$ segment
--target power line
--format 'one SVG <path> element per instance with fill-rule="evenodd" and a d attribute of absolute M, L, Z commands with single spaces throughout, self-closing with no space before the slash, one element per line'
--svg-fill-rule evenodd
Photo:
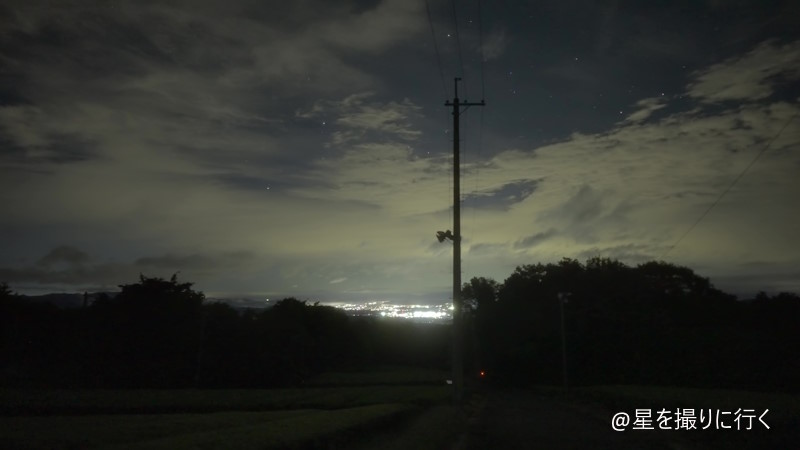
<path fill-rule="evenodd" d="M 480 169 L 480 159 L 482 155 L 483 130 L 484 124 L 484 108 L 481 108 L 480 113 L 479 119 L 478 138 L 478 149 L 476 157 L 476 161 L 479 163 L 476 166 L 476 171 L 475 192 L 477 192 L 479 183 Z"/>
<path fill-rule="evenodd" d="M 472 200 L 471 220 L 470 229 L 474 236 L 477 227 L 477 220 L 476 218 L 478 206 L 478 191 L 479 185 L 483 135 L 484 108 L 481 108 L 480 111 L 478 133 L 478 138 L 477 153 L 474 159 L 474 163 L 475 168 L 474 175 L 475 181 L 471 196 Z"/>
<path fill-rule="evenodd" d="M 477 154 L 475 158 L 475 180 L 473 194 L 473 204 L 472 217 L 473 227 L 477 224 L 476 218 L 477 204 L 477 194 L 479 187 L 483 138 L 484 118 L 484 108 L 481 108 L 480 111 L 478 133 L 478 145 Z M 485 99 L 484 59 L 485 60 L 482 36 L 482 15 L 481 0 L 478 0 L 478 25 L 479 37 L 480 67 L 481 89 L 481 98 Z"/>
<path fill-rule="evenodd" d="M 475 186 L 473 192 L 473 226 L 476 222 L 475 218 L 477 207 L 477 194 L 479 186 L 480 172 L 480 161 L 482 154 L 483 131 L 484 123 L 484 108 L 480 108 L 480 112 L 478 134 L 478 147 L 477 154 L 475 159 L 476 163 L 475 168 Z M 485 99 L 484 61 L 484 50 L 482 36 L 482 15 L 481 0 L 478 0 L 478 21 L 479 41 L 480 63 L 481 91 L 481 98 Z"/>
<path fill-rule="evenodd" d="M 447 89 L 443 72 L 440 53 L 437 42 L 436 37 L 435 31 L 432 19 L 428 0 L 425 0 L 427 17 L 430 26 L 432 38 L 436 56 L 437 64 L 442 86 L 444 97 L 445 99 L 449 98 L 448 90 Z"/>
<path fill-rule="evenodd" d="M 456 9 L 455 0 L 451 0 L 451 2 L 453 13 L 453 18 L 455 30 L 455 34 L 457 47 L 457 51 L 461 73 L 461 77 L 462 79 L 465 75 L 462 53 L 461 49 L 458 22 Z M 466 87 L 466 83 L 464 83 L 465 98 L 467 98 Z"/>
<path fill-rule="evenodd" d="M 721 200 L 738 182 L 749 170 L 783 132 L 788 126 L 799 114 L 792 115 L 779 131 L 773 136 L 744 169 L 717 198 L 703 213 L 689 228 L 678 240 L 663 253 L 659 259 L 661 260 L 682 242 L 682 241 L 710 212 Z"/>
<path fill-rule="evenodd" d="M 449 99 L 449 94 L 446 85 L 442 65 L 441 53 L 439 48 L 434 25 L 432 18 L 430 7 L 429 0 L 425 0 L 426 12 L 427 18 L 431 32 L 431 35 L 435 52 L 436 60 L 442 88 L 442 91 L 445 99 Z M 447 199 L 449 199 L 453 189 L 453 184 L 452 173 L 448 177 Z M 449 115 L 446 110 L 443 113 L 446 122 Z M 450 214 L 450 221 L 452 222 L 453 212 L 451 209 Z"/>
<path fill-rule="evenodd" d="M 482 17 L 481 0 L 478 0 L 478 20 L 479 40 L 480 62 L 481 89 L 481 98 L 484 100 L 485 96 L 484 64 L 485 58 L 484 52 L 484 48 L 482 38 Z M 483 117 L 481 114 L 481 118 Z M 482 118 L 481 121 L 482 124 Z"/>

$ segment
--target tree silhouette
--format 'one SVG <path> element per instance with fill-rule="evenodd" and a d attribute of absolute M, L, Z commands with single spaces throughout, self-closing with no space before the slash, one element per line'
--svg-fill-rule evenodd
<path fill-rule="evenodd" d="M 765 386 L 799 386 L 788 381 L 789 373 L 800 375 L 800 363 L 795 362 L 800 345 L 800 301 L 795 294 L 781 294 L 771 297 L 762 293 L 753 302 L 737 302 L 734 297 L 715 288 L 708 279 L 697 275 L 691 269 L 660 261 L 650 262 L 631 267 L 613 259 L 594 257 L 583 263 L 566 258 L 557 263 L 520 265 L 496 289 L 498 301 L 478 303 L 475 315 L 479 354 L 496 381 L 520 384 L 560 382 L 561 334 L 561 307 L 563 313 L 571 382 L 578 384 L 630 383 L 711 386 L 747 386 L 759 383 L 753 378 L 759 367 L 771 367 L 779 363 L 782 369 L 759 375 Z M 473 298 L 487 285 L 477 278 L 464 286 L 465 298 Z"/>
<path fill-rule="evenodd" d="M 140 282 L 120 286 L 121 292 L 112 299 L 95 302 L 93 306 L 96 356 L 105 360 L 109 372 L 104 375 L 111 384 L 122 384 L 131 386 L 172 387 L 187 385 L 196 375 L 198 350 L 202 330 L 201 309 L 204 295 L 191 289 L 192 283 L 179 283 L 175 274 L 168 281 L 160 278 L 150 278 L 140 275 Z"/>
<path fill-rule="evenodd" d="M 0 282 L 0 300 L 4 301 L 13 297 L 14 295 L 9 286 L 6 282 Z"/>
<path fill-rule="evenodd" d="M 470 305 L 470 309 L 485 308 L 491 307 L 490 305 L 497 301 L 497 297 L 499 288 L 499 284 L 494 280 L 490 278 L 480 277 L 473 277 L 469 282 L 464 284 L 462 288 L 462 299 L 466 304 Z"/>
<path fill-rule="evenodd" d="M 592 258 L 583 263 L 566 258 L 556 263 L 520 265 L 501 283 L 478 276 L 463 285 L 463 298 L 471 304 L 465 346 L 471 353 L 472 367 L 486 370 L 490 382 L 521 384 L 561 383 L 562 309 L 570 385 L 609 384 L 647 384 L 800 390 L 800 297 L 793 293 L 757 294 L 754 299 L 737 301 L 688 268 L 656 260 L 632 267 L 608 258 Z M 428 325 L 377 318 L 355 318 L 338 309 L 289 297 L 271 308 L 241 311 L 224 304 L 204 302 L 204 295 L 173 275 L 169 280 L 140 276 L 137 283 L 121 285 L 117 296 L 101 295 L 87 308 L 62 309 L 14 295 L 6 283 L 0 283 L 0 386 L 160 387 L 273 387 L 297 385 L 325 370 L 399 364 L 444 367 L 449 363 L 450 325 Z"/>

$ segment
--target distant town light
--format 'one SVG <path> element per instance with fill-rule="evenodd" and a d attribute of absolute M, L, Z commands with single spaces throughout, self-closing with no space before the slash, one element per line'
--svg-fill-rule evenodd
<path fill-rule="evenodd" d="M 331 303 L 332 306 L 348 311 L 348 313 L 360 316 L 371 316 L 403 319 L 426 322 L 445 322 L 451 320 L 453 307 L 452 303 L 436 304 L 432 305 L 428 304 L 394 304 L 388 301 L 369 301 L 362 303 Z"/>

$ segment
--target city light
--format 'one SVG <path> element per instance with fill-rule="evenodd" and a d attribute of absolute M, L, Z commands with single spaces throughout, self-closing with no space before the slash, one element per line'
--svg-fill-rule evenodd
<path fill-rule="evenodd" d="M 363 303 L 333 303 L 331 305 L 344 310 L 353 316 L 370 316 L 392 318 L 406 319 L 421 322 L 433 322 L 450 321 L 452 318 L 452 304 L 446 304 L 428 305 L 418 304 L 404 305 L 392 303 L 388 301 L 370 301 Z"/>

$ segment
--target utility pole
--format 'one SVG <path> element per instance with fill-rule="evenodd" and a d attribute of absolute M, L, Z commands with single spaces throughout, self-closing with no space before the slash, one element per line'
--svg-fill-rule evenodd
<path fill-rule="evenodd" d="M 568 388 L 568 379 L 567 360 L 566 337 L 565 320 L 564 309 L 564 305 L 567 301 L 568 296 L 564 293 L 558 293 L 558 299 L 560 307 L 561 329 L 562 357 L 562 366 L 563 386 L 565 389 Z"/>
<path fill-rule="evenodd" d="M 454 392 L 454 402 L 460 403 L 463 396 L 464 378 L 463 367 L 464 363 L 463 352 L 463 324 L 461 290 L 461 237 L 460 214 L 460 131 L 459 123 L 460 114 L 471 106 L 485 106 L 484 99 L 479 103 L 461 102 L 458 97 L 458 82 L 462 79 L 457 77 L 454 79 L 455 89 L 455 94 L 452 102 L 446 101 L 445 106 L 452 106 L 453 124 L 453 152 L 454 156 L 453 175 L 454 181 L 453 202 L 454 206 L 453 217 L 453 233 L 436 233 L 441 243 L 446 236 L 453 241 L 453 357 L 452 363 Z M 464 111 L 460 110 L 464 106 Z"/>

